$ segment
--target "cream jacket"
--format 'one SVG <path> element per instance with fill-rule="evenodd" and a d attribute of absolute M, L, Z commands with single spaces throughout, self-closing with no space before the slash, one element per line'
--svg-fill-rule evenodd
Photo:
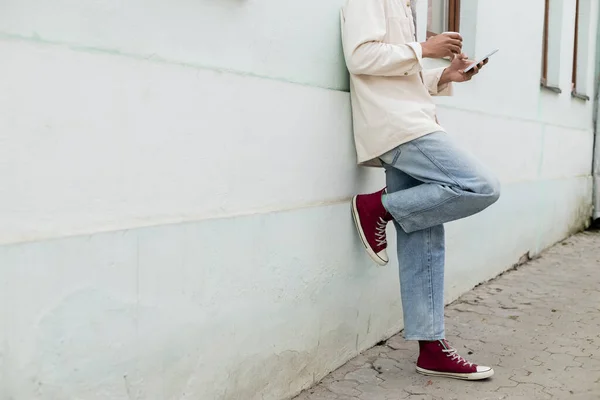
<path fill-rule="evenodd" d="M 402 144 L 436 131 L 443 131 L 436 118 L 436 107 L 431 95 L 451 95 L 452 85 L 437 86 L 444 69 L 423 70 L 421 45 L 416 41 L 415 28 L 410 0 L 348 0 L 342 11 L 342 36 L 345 59 L 349 70 L 355 141 L 359 165 L 381 166 L 378 157 Z"/>

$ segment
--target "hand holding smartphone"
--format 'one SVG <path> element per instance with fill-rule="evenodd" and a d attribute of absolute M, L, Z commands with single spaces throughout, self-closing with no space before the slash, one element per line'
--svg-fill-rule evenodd
<path fill-rule="evenodd" d="M 474 67 L 478 65 L 482 62 L 489 58 L 497 52 L 500 50 L 498 49 L 496 49 L 494 50 L 478 60 L 472 64 L 466 69 L 464 71 L 465 74 L 470 72 Z"/>

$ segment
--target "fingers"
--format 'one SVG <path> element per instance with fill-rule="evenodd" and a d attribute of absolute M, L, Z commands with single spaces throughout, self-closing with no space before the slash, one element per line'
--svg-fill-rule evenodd
<path fill-rule="evenodd" d="M 461 47 L 459 46 L 458 46 L 453 45 L 449 46 L 450 51 L 454 54 L 460 54 L 461 52 Z"/>
<path fill-rule="evenodd" d="M 445 36 L 448 36 L 449 38 L 456 39 L 462 41 L 462 36 L 460 34 L 456 33 L 445 33 Z"/>
<path fill-rule="evenodd" d="M 467 74 L 464 70 L 460 70 L 458 71 L 461 76 L 462 79 L 455 82 L 465 82 L 471 80 L 472 75 L 470 70 Z"/>
<path fill-rule="evenodd" d="M 445 57 L 454 58 L 455 55 L 461 54 L 462 50 L 462 38 L 460 34 L 454 33 L 444 33 L 446 34 L 437 35 L 432 37 L 427 40 L 426 44 L 430 42 L 432 50 L 429 54 L 434 56 L 436 58 L 441 58 Z M 461 60 L 467 58 L 464 55 Z"/>
<path fill-rule="evenodd" d="M 446 48 L 442 50 L 444 54 L 440 53 L 440 58 L 449 58 L 450 60 L 454 60 L 458 55 L 460 52 L 455 48 Z"/>
<path fill-rule="evenodd" d="M 462 42 L 463 41 L 450 39 L 447 43 L 448 48 L 450 49 L 452 53 L 457 54 L 461 53 L 462 49 Z"/>
<path fill-rule="evenodd" d="M 450 51 L 450 56 L 456 54 L 460 54 L 462 50 L 462 39 L 460 35 L 454 34 L 446 34 L 444 35 L 440 35 L 441 43 L 446 49 Z"/>

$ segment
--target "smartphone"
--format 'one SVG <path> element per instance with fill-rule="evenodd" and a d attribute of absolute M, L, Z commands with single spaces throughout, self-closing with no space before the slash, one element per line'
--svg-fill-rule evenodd
<path fill-rule="evenodd" d="M 489 58 L 497 52 L 500 50 L 498 49 L 496 49 L 494 50 L 485 56 L 481 58 L 475 62 L 466 69 L 465 68 L 464 73 L 468 73 L 469 72 L 476 66 L 482 62 Z"/>

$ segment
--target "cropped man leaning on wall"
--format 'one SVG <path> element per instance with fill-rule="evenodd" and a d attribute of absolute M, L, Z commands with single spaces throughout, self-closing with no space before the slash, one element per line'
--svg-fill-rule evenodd
<path fill-rule="evenodd" d="M 359 164 L 386 168 L 387 188 L 372 194 L 359 195 L 353 198 L 352 210 L 358 232 L 369 256 L 379 265 L 388 264 L 386 233 L 386 224 L 393 220 L 398 236 L 398 254 L 406 340 L 419 341 L 420 351 L 416 370 L 422 374 L 472 380 L 484 379 L 493 375 L 493 369 L 468 362 L 446 342 L 444 322 L 444 273 L 445 251 L 444 223 L 470 216 L 483 210 L 499 200 L 500 187 L 497 178 L 438 125 L 433 95 L 452 95 L 452 82 L 464 82 L 472 79 L 487 60 L 465 74 L 465 69 L 473 63 L 462 52 L 462 36 L 457 33 L 447 33 L 435 36 L 423 43 L 416 42 L 413 5 L 405 0 L 349 0 L 343 10 L 343 45 L 347 66 L 350 73 L 355 142 Z M 423 69 L 423 58 L 453 58 L 448 67 L 430 70 Z"/>

